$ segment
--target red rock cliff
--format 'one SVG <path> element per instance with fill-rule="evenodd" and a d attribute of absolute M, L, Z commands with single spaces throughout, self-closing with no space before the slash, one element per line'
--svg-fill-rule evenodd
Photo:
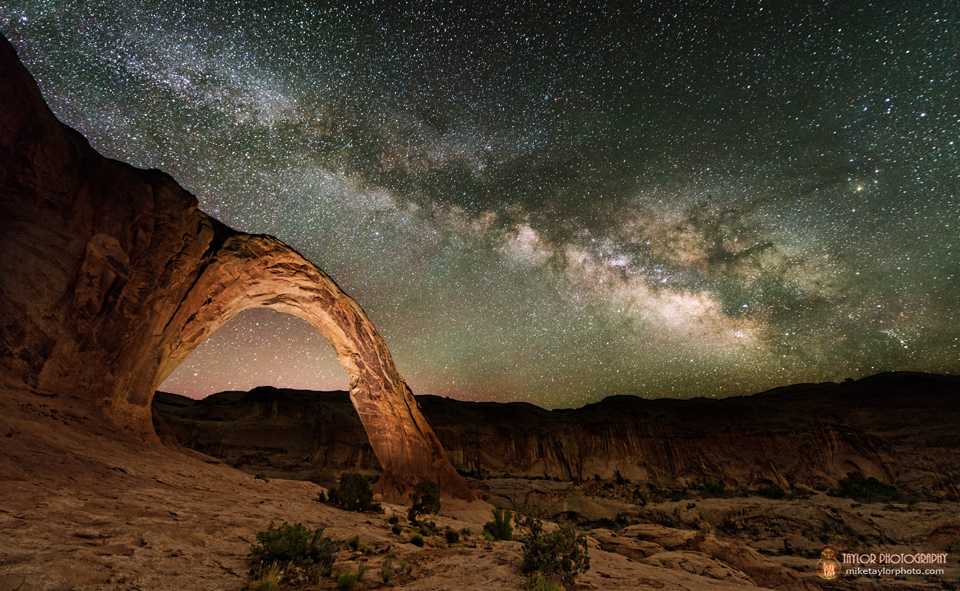
<path fill-rule="evenodd" d="M 306 319 L 329 339 L 350 376 L 350 395 L 385 473 L 377 486 L 387 499 L 403 500 L 403 493 L 422 474 L 439 481 L 445 495 L 473 497 L 465 481 L 455 471 L 395 366 L 387 347 L 360 306 L 321 270 L 276 238 L 238 233 L 198 210 L 198 200 L 161 171 L 143 170 L 100 156 L 79 133 L 60 123 L 48 109 L 32 77 L 20 63 L 13 47 L 4 39 L 0 45 L 0 371 L 5 379 L 21 381 L 40 392 L 93 399 L 113 423 L 143 439 L 157 441 L 151 421 L 151 401 L 157 386 L 211 333 L 243 309 L 266 306 Z"/>

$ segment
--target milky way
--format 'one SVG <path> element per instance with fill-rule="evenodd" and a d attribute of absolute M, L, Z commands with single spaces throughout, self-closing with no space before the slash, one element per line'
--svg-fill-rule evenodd
<path fill-rule="evenodd" d="M 205 6 L 158 2 L 13 2 L 0 6 L 0 28 L 14 43 L 55 113 L 107 156 L 168 172 L 199 199 L 202 209 L 240 231 L 277 235 L 326 271 L 367 310 L 414 391 L 474 400 L 522 400 L 548 407 L 579 406 L 612 394 L 685 397 L 745 394 L 794 382 L 831 381 L 894 370 L 959 373 L 960 359 L 960 14 L 954 2 L 867 3 L 664 2 L 579 4 L 421 3 L 387 10 L 370 3 L 329 8 L 249 2 L 209 2 Z M 325 339 L 301 320 L 263 309 L 238 315 L 200 347 L 162 386 L 192 396 L 265 384 L 314 389 L 345 389 L 348 380 Z"/>

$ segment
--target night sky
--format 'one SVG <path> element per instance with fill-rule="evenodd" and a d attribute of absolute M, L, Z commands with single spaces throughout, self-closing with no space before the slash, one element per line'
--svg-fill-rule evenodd
<path fill-rule="evenodd" d="M 960 9 L 956 2 L 641 2 L 628 4 L 411 2 L 357 4 L 208 2 L 206 11 L 168 1 L 11 2 L 0 5 L 0 29 L 15 45 L 59 119 L 82 132 L 101 153 L 146 168 L 162 168 L 199 198 L 202 209 L 238 230 L 277 235 L 331 275 L 369 313 L 414 392 L 471 400 L 526 401 L 550 408 L 582 405 L 615 394 L 681 398 L 746 394 L 796 382 L 837 381 L 895 369 L 960 374 Z M 161 387 L 192 396 L 261 385 L 344 390 L 349 380 L 326 340 L 304 321 L 268 310 L 241 313 L 211 337 Z"/>

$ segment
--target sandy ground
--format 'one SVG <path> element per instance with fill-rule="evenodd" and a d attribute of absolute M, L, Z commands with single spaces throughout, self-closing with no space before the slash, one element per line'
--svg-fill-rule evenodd
<path fill-rule="evenodd" d="M 325 527 L 325 534 L 337 540 L 359 535 L 372 554 L 342 552 L 335 569 L 352 571 L 361 560 L 371 565 L 363 586 L 376 588 L 380 562 L 389 553 L 413 566 L 410 576 L 398 577 L 393 586 L 402 589 L 518 589 L 523 579 L 517 568 L 519 543 L 488 543 L 479 536 L 491 508 L 486 503 L 447 503 L 436 521 L 439 526 L 470 527 L 474 535 L 463 537 L 469 547 L 439 548 L 440 538 L 429 538 L 425 548 L 413 547 L 406 535 L 394 536 L 386 519 L 395 512 L 405 516 L 405 507 L 387 505 L 385 515 L 362 515 L 338 510 L 315 501 L 320 487 L 311 483 L 280 480 L 263 481 L 192 454 L 177 453 L 127 438 L 100 421 L 95 410 L 78 400 L 44 397 L 7 387 L 0 398 L 0 589 L 133 589 L 232 590 L 242 588 L 249 579 L 248 552 L 258 533 L 272 523 L 301 522 L 310 527 Z M 595 550 L 594 569 L 579 581 L 584 589 L 636 589 L 644 576 L 652 579 L 651 566 L 631 570 L 625 557 Z M 706 588 L 688 576 L 663 572 L 655 588 Z"/>
<path fill-rule="evenodd" d="M 411 544 L 406 533 L 394 536 L 387 518 L 397 513 L 405 524 L 406 507 L 385 504 L 385 515 L 344 512 L 315 501 L 322 488 L 312 483 L 274 479 L 267 483 L 194 452 L 179 452 L 133 440 L 99 420 L 97 411 L 80 400 L 42 396 L 8 384 L 0 396 L 0 591 L 46 589 L 123 589 L 238 590 L 250 580 L 248 553 L 257 533 L 273 523 L 300 522 L 340 541 L 358 535 L 368 552 L 341 551 L 334 570 L 355 571 L 361 562 L 370 568 L 357 588 L 439 589 L 520 589 L 524 579 L 518 568 L 521 545 L 517 542 L 488 543 L 479 535 L 492 507 L 484 502 L 447 502 L 435 520 L 438 526 L 472 530 L 459 543 L 448 547 L 441 536 L 430 537 L 422 549 Z M 612 552 L 616 544 L 640 542 L 600 530 L 591 536 L 591 570 L 577 579 L 576 589 L 742 589 L 755 583 L 737 569 L 697 552 L 663 552 L 645 561 L 642 554 Z M 397 575 L 388 587 L 379 582 L 380 563 L 388 556 L 411 567 L 409 575 Z M 796 565 L 804 581 L 817 584 L 808 562 Z"/>

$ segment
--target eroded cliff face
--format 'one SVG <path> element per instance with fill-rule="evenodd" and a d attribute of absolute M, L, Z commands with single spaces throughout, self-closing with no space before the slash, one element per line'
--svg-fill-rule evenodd
<path fill-rule="evenodd" d="M 198 344 L 238 312 L 253 307 L 269 307 L 306 319 L 329 339 L 350 376 L 350 396 L 385 472 L 377 487 L 387 499 L 404 500 L 403 493 L 422 475 L 438 480 L 444 494 L 471 498 L 471 491 L 449 463 L 440 444 L 394 364 L 387 347 L 362 309 L 321 270 L 276 238 L 238 233 L 198 210 L 197 200 L 161 171 L 146 171 L 100 156 L 81 135 L 57 121 L 44 102 L 33 79 L 19 61 L 13 47 L 4 39 L 0 44 L 0 214 L 0 371 L 5 379 L 22 382 L 39 392 L 93 399 L 114 424 L 143 439 L 158 441 L 151 422 L 151 404 L 155 389 Z"/>
<path fill-rule="evenodd" d="M 824 490 L 834 487 L 838 480 L 855 473 L 936 495 L 960 494 L 960 463 L 957 458 L 960 441 L 955 425 L 960 424 L 960 377 L 897 372 L 841 383 L 803 384 L 746 397 L 721 399 L 651 400 L 619 395 L 576 410 L 547 411 L 528 405 L 471 404 L 421 397 L 420 404 L 456 467 L 464 472 L 579 481 L 615 478 L 617 472 L 626 479 L 670 487 L 702 480 L 725 482 L 728 486 L 751 487 L 774 483 L 790 491 L 799 485 Z"/>
<path fill-rule="evenodd" d="M 955 428 L 960 422 L 960 377 L 900 373 L 883 374 L 855 382 L 798 385 L 748 397 L 715 400 L 647 400 L 622 395 L 576 410 L 549 411 L 529 404 L 471 403 L 429 396 L 419 396 L 419 403 L 457 470 L 485 478 L 512 477 L 570 481 L 614 480 L 618 471 L 623 479 L 670 487 L 706 480 L 744 489 L 774 483 L 789 491 L 803 486 L 826 491 L 849 474 L 858 473 L 931 497 L 960 495 L 960 435 Z M 249 393 L 220 393 L 198 402 L 171 395 L 158 396 L 158 409 L 183 445 L 222 458 L 231 464 L 282 476 L 310 479 L 349 469 L 378 470 L 362 436 L 360 423 L 343 394 L 259 388 Z M 271 420 L 270 434 L 262 437 L 255 428 L 268 415 Z"/>

